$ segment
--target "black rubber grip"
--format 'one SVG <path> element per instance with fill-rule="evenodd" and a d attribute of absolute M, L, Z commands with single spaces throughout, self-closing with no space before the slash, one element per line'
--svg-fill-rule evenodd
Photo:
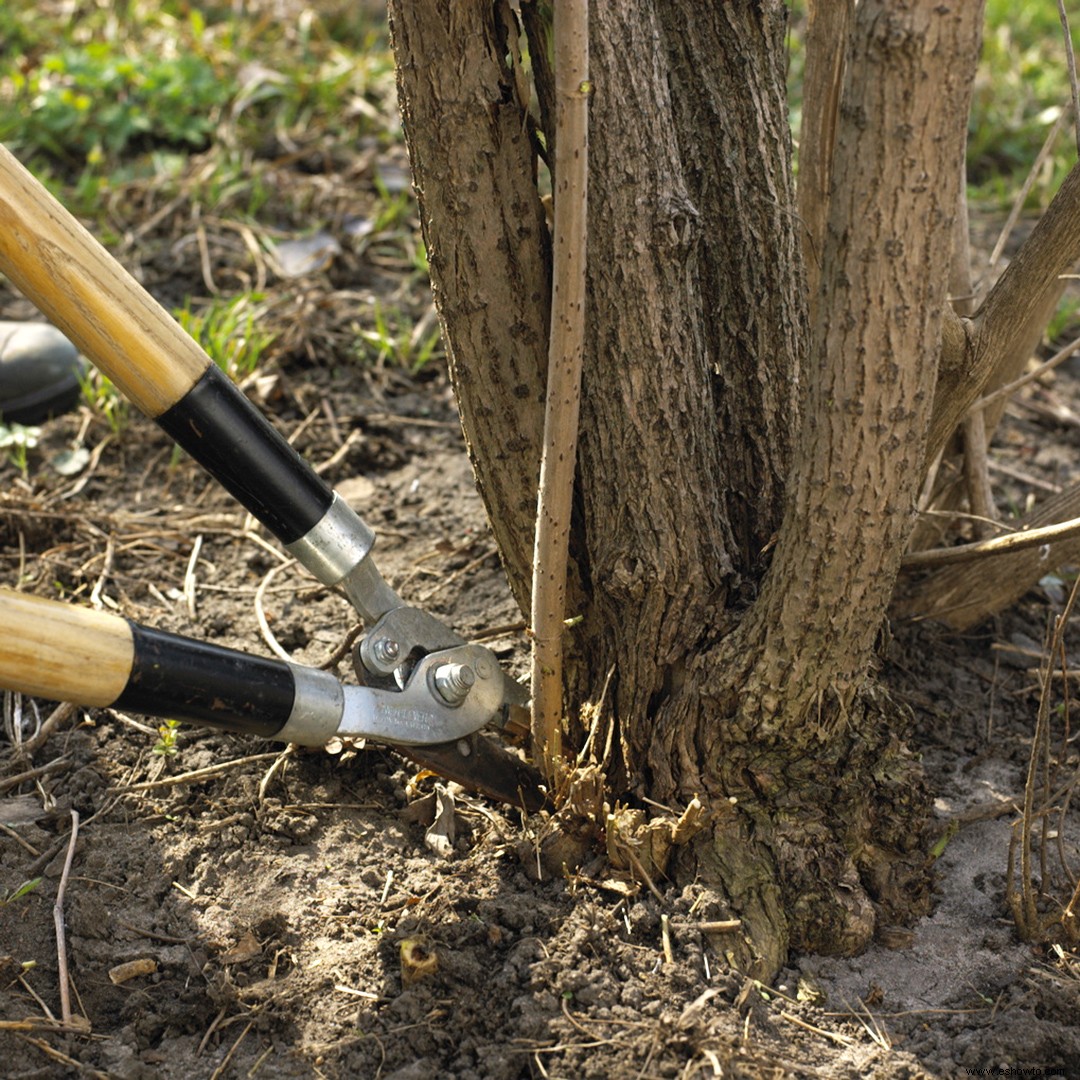
<path fill-rule="evenodd" d="M 213 363 L 184 396 L 156 419 L 161 427 L 286 545 L 298 540 L 320 521 L 333 500 L 332 491 L 281 435 Z"/>
<path fill-rule="evenodd" d="M 271 738 L 286 724 L 293 707 L 295 683 L 291 669 L 282 661 L 266 659 L 131 623 L 134 641 L 134 659 L 126 687 L 113 704 L 124 709 L 153 716 L 194 722 L 235 732 Z"/>

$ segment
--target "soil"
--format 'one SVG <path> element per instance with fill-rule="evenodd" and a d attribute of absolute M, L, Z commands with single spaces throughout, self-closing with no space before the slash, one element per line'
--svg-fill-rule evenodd
<path fill-rule="evenodd" d="M 435 779 L 379 747 L 311 752 L 184 726 L 166 755 L 156 723 L 106 710 L 60 711 L 46 737 L 34 739 L 52 704 L 8 697 L 0 785 L 0 1039 L 8 1077 L 215 1078 L 429 1078 L 954 1077 L 992 1068 L 1080 1076 L 1080 966 L 1067 941 L 1021 941 L 1006 900 L 1009 848 L 1023 795 L 1039 697 L 1038 667 L 1048 620 L 1063 598 L 1061 584 L 1049 579 L 1006 616 L 968 636 L 921 624 L 895 626 L 882 677 L 916 717 L 910 739 L 933 783 L 942 832 L 933 914 L 910 928 L 893 928 L 857 959 L 797 957 L 770 987 L 750 982 L 726 964 L 721 940 L 705 936 L 697 886 L 647 888 L 583 878 L 538 879 L 531 852 L 532 821 L 452 787 L 455 833 L 448 851 L 427 841 Z M 149 423 L 135 416 L 115 430 L 86 406 L 45 426 L 25 476 L 11 463 L 0 469 L 0 561 L 4 583 L 113 610 L 152 625 L 268 655 L 271 638 L 299 663 L 327 664 L 355 623 L 347 603 L 288 564 L 264 534 Z M 302 451 L 377 529 L 379 563 L 392 584 L 469 636 L 485 638 L 514 673 L 525 674 L 526 647 L 464 455 L 449 388 L 437 362 L 417 373 L 310 362 L 310 343 L 291 343 L 248 388 Z M 1045 401 L 1080 411 L 1077 376 L 1065 371 L 1027 394 L 1028 406 L 1010 416 L 999 455 L 1034 478 L 1001 488 L 1003 507 L 1043 485 L 1076 480 L 1077 421 Z M 1067 905 L 1071 891 L 1058 862 L 1080 866 L 1076 814 L 1062 814 L 1041 875 L 1044 893 Z M 61 1032 L 55 909 L 61 898 L 73 1011 L 83 1030 Z M 1064 707 L 1052 712 L 1054 782 L 1066 788 L 1078 765 Z M 309 289 L 347 293 L 356 282 L 319 280 Z M 331 322 L 349 306 L 310 302 Z M 25 315 L 21 302 L 8 296 L 2 315 Z"/>

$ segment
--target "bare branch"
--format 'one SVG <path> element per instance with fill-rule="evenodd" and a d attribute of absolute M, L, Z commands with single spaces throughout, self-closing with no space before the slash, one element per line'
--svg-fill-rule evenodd
<path fill-rule="evenodd" d="M 1064 563 L 1080 558 L 1080 537 L 1067 537 L 1048 542 L 1048 549 L 1042 544 L 1001 555 L 994 559 L 992 573 L 979 561 L 944 567 L 921 580 L 916 587 L 895 599 L 892 614 L 901 617 L 937 619 L 958 630 L 963 630 L 1015 602 L 1043 576 Z M 1080 485 L 1050 497 L 1036 508 L 1019 523 L 1024 532 L 1018 535 L 1029 536 L 1044 527 L 1071 522 L 1080 516 Z"/>
<path fill-rule="evenodd" d="M 554 29 L 555 59 L 556 157 L 554 183 L 554 269 L 543 453 L 541 462 L 532 581 L 532 730 L 535 756 L 552 789 L 559 778 L 562 754 L 563 689 L 563 648 L 568 550 L 575 469 L 585 329 L 589 86 L 588 1 L 556 5 Z"/>
<path fill-rule="evenodd" d="M 984 536 L 985 524 L 980 519 L 995 519 L 996 515 L 992 489 L 989 479 L 984 417 L 981 410 L 972 410 L 962 422 L 963 446 L 963 470 L 970 508 L 975 518 L 974 527 L 977 536 Z M 958 206 L 953 233 L 953 247 L 950 268 L 949 290 L 952 309 L 960 316 L 970 316 L 975 309 L 975 296 L 971 268 L 970 234 L 966 180 L 966 160 L 962 163 L 958 197 Z"/>
<path fill-rule="evenodd" d="M 1059 17 L 1062 25 L 1065 50 L 1070 82 L 1077 149 L 1080 154 L 1080 92 L 1078 88 L 1075 56 L 1066 7 L 1064 0 L 1058 0 Z"/>
<path fill-rule="evenodd" d="M 948 565 L 967 562 L 989 556 L 995 556 L 1050 544 L 1057 541 L 1080 537 L 1080 517 L 1033 529 L 1025 530 L 972 543 L 924 550 L 906 555 L 902 561 L 902 566 L 906 569 Z"/>
<path fill-rule="evenodd" d="M 1061 110 L 1051 126 L 1038 153 L 1032 163 L 1024 182 L 1014 198 L 1009 214 L 989 258 L 986 272 L 987 276 L 993 273 L 1018 220 L 1036 179 L 1053 148 L 1065 120 L 1066 112 Z"/>
<path fill-rule="evenodd" d="M 996 521 L 997 513 L 988 472 L 988 452 L 983 411 L 977 409 L 969 413 L 962 424 L 964 477 L 971 512 L 977 519 L 974 526 L 977 537 L 985 534 L 985 521 Z"/>
<path fill-rule="evenodd" d="M 973 405 L 972 410 L 982 410 L 1000 400 L 1009 398 L 1018 390 L 1036 380 L 1068 359 L 1080 348 L 1080 337 L 1074 339 L 1047 360 L 1018 378 L 982 398 Z"/>
<path fill-rule="evenodd" d="M 928 458 L 941 449 L 972 404 L 988 387 L 992 389 L 1017 378 L 1039 342 L 1065 287 L 1065 276 L 1080 260 L 1080 163 L 1073 168 L 1027 240 L 967 327 L 953 327 L 947 317 L 943 335 L 941 364 L 928 445 Z M 986 432 L 992 433 L 1005 407 L 1003 400 L 987 409 Z"/>

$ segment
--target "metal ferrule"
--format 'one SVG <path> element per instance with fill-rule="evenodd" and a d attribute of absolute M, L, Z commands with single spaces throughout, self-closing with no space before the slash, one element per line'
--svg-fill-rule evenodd
<path fill-rule="evenodd" d="M 289 663 L 294 678 L 295 690 L 292 710 L 286 723 L 274 736 L 274 740 L 314 747 L 324 746 L 338 731 L 342 722 L 345 698 L 343 685 L 330 672 Z"/>
<path fill-rule="evenodd" d="M 335 491 L 332 502 L 321 519 L 303 536 L 286 546 L 286 550 L 304 566 L 323 584 L 329 586 L 336 585 L 365 560 L 375 541 L 375 533 L 349 506 Z"/>

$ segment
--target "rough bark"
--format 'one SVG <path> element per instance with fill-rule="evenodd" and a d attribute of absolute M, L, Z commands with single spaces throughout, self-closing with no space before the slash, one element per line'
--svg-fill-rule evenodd
<path fill-rule="evenodd" d="M 774 559 L 761 596 L 740 629 L 739 639 L 761 658 L 742 699 L 742 710 L 758 713 L 766 727 L 805 716 L 811 703 L 833 699 L 843 712 L 863 682 L 879 625 L 866 614 L 885 611 L 914 518 L 936 373 L 970 86 L 965 61 L 977 48 L 981 13 L 976 5 L 913 3 L 902 6 L 865 1 L 859 5 L 838 136 L 823 278 L 827 303 L 815 332 L 814 365 L 809 373 L 797 475 Z"/>
<path fill-rule="evenodd" d="M 581 480 L 581 543 L 589 588 L 585 619 L 575 639 L 578 699 L 597 694 L 608 669 L 617 670 L 611 700 L 620 718 L 652 714 L 674 671 L 714 632 L 726 604 L 725 585 L 732 572 L 731 541 L 724 514 L 727 463 L 720 454 L 711 402 L 713 369 L 701 323 L 708 304 L 696 271 L 703 224 L 684 177 L 659 21 L 651 6 L 594 5 L 591 27 L 592 65 L 589 291 L 590 319 L 584 368 L 579 469 Z"/>
<path fill-rule="evenodd" d="M 688 270 L 695 275 L 702 305 L 698 319 L 707 361 L 713 370 L 715 428 L 724 461 L 724 515 L 735 543 L 730 552 L 740 576 L 756 581 L 764 564 L 762 555 L 780 524 L 798 423 L 799 389 L 807 348 L 806 286 L 797 215 L 792 201 L 791 140 L 784 86 L 786 10 L 778 0 L 761 4 L 702 4 L 689 0 L 657 4 L 667 63 L 673 122 L 686 190 L 694 210 L 694 246 Z"/>
<path fill-rule="evenodd" d="M 832 161 L 850 27 L 854 19 L 854 0 L 811 0 L 808 7 L 803 84 L 802 122 L 800 131 L 798 197 L 799 216 L 803 225 L 808 297 L 812 324 L 816 323 L 816 316 L 832 177 Z"/>
<path fill-rule="evenodd" d="M 518 603 L 527 612 L 542 431 L 550 297 L 550 239 L 536 183 L 536 156 L 528 120 L 528 103 L 521 101 L 507 36 L 515 30 L 499 16 L 500 8 L 482 0 L 389 0 L 390 25 L 397 62 L 399 96 L 435 296 L 450 357 L 450 367 L 474 472 Z"/>
<path fill-rule="evenodd" d="M 879 910 L 890 919 L 919 897 L 921 786 L 896 733 L 903 722 L 866 681 L 875 639 L 913 518 L 935 377 L 969 88 L 952 63 L 975 47 L 981 4 L 861 0 L 836 144 L 820 318 L 812 361 L 783 86 L 784 6 L 778 0 L 712 5 L 674 1 L 593 7 L 591 26 L 589 324 L 585 357 L 575 530 L 581 622 L 571 638 L 570 701 L 604 700 L 619 729 L 625 775 L 613 793 L 681 803 L 702 794 L 711 824 L 684 852 L 682 871 L 713 886 L 718 911 L 742 918 L 744 934 L 724 943 L 733 964 L 766 977 L 783 962 L 789 946 L 850 953 L 867 942 Z M 532 465 L 504 453 L 511 435 L 532 452 L 546 292 L 496 291 L 499 281 L 542 271 L 547 258 L 511 56 L 495 16 L 509 5 L 391 0 L 403 108 L 440 308 L 454 357 L 451 369 L 485 498 L 512 578 L 520 571 L 520 531 Z"/>
<path fill-rule="evenodd" d="M 690 770 L 683 775 L 740 800 L 726 830 L 721 826 L 695 846 L 699 869 L 706 867 L 750 928 L 749 961 L 767 970 L 778 942 L 816 951 L 855 951 L 868 941 L 880 912 L 886 920 L 920 897 L 917 845 L 921 784 L 896 735 L 903 724 L 867 682 L 875 641 L 910 529 L 922 468 L 946 291 L 952 219 L 957 203 L 969 85 L 965 60 L 977 48 L 980 11 L 973 5 L 862 3 L 858 6 L 833 165 L 834 180 L 823 266 L 823 306 L 815 335 L 789 504 L 762 592 L 736 631 L 711 655 L 698 656 L 692 675 L 710 702 L 704 713 L 727 718 L 724 724 L 701 722 L 691 744 L 684 735 L 665 751 L 674 761 L 705 763 L 705 776 Z"/>

